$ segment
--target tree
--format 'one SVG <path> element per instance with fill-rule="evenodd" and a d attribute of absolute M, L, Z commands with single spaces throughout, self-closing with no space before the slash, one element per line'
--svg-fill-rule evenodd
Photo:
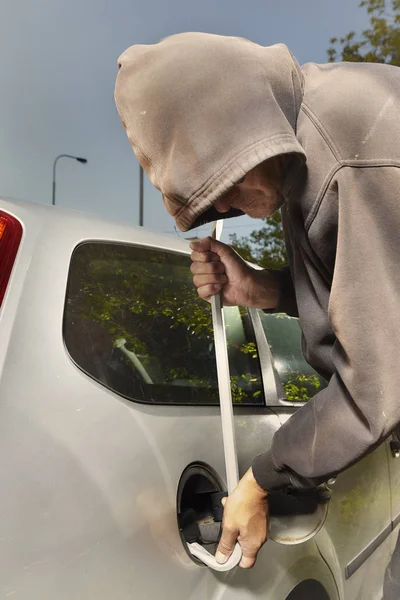
<path fill-rule="evenodd" d="M 280 213 L 276 213 L 272 217 L 265 219 L 265 225 L 262 229 L 254 231 L 247 237 L 238 238 L 236 234 L 230 235 L 230 240 L 231 244 L 244 259 L 257 264 L 265 268 L 279 268 L 284 265 L 287 261 Z"/>
<path fill-rule="evenodd" d="M 339 59 L 343 61 L 385 63 L 400 66 L 400 0 L 362 0 L 359 6 L 366 7 L 367 11 L 370 16 L 370 23 L 369 28 L 363 31 L 359 40 L 356 36 L 356 32 L 352 31 L 340 38 L 333 38 L 329 41 L 331 45 L 328 50 L 328 57 L 330 62 L 334 62 Z"/>
<path fill-rule="evenodd" d="M 244 259 L 257 264 L 267 269 L 278 269 L 286 263 L 286 253 L 280 213 L 276 213 L 271 217 L 265 220 L 265 226 L 261 229 L 253 232 L 247 237 L 238 238 L 236 234 L 230 235 L 230 240 L 231 244 Z"/>

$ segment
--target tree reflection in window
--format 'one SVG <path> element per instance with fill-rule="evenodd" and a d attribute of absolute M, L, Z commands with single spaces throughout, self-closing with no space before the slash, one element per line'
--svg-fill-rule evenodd
<path fill-rule="evenodd" d="M 161 250 L 108 243 L 93 242 L 80 245 L 72 256 L 64 318 L 64 335 L 67 348 L 72 358 L 83 371 L 110 389 L 128 398 L 143 402 L 159 403 L 218 404 L 219 400 L 211 312 L 209 305 L 197 296 L 191 278 L 189 257 Z M 246 311 L 235 308 L 227 313 L 228 350 L 232 366 L 232 393 L 235 403 L 258 404 L 263 402 L 259 364 Z"/>

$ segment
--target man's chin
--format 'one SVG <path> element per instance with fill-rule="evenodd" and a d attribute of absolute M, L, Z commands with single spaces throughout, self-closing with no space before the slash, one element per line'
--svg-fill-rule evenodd
<path fill-rule="evenodd" d="M 268 206 L 258 207 L 253 210 L 249 209 L 246 211 L 244 211 L 247 216 L 254 219 L 265 219 L 273 216 L 276 212 L 280 210 L 284 202 L 283 196 L 277 198 Z"/>
<path fill-rule="evenodd" d="M 248 217 L 253 219 L 260 220 L 267 218 L 271 215 L 263 215 L 255 214 L 245 213 Z"/>
<path fill-rule="evenodd" d="M 271 217 L 276 211 L 276 210 L 272 212 L 270 211 L 249 211 L 245 213 L 248 217 L 255 219 L 263 219 Z"/>

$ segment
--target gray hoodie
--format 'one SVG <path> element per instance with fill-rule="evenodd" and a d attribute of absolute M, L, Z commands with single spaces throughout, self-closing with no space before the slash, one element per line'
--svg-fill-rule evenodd
<path fill-rule="evenodd" d="M 282 293 L 277 310 L 299 315 L 303 334 L 303 350 L 307 361 L 329 381 L 329 385 L 295 413 L 275 434 L 271 449 L 255 458 L 252 469 L 259 484 L 269 491 L 291 485 L 306 487 L 318 484 L 350 466 L 381 443 L 400 422 L 400 403 L 398 399 L 400 282 L 400 69 L 386 65 L 347 63 L 325 65 L 307 64 L 302 70 L 284 45 L 263 47 L 243 39 L 196 33 L 174 35 L 152 46 L 132 46 L 120 58 L 115 100 L 133 149 L 155 186 L 162 192 L 166 207 L 183 231 L 219 216 L 212 203 L 253 167 L 272 156 L 287 154 L 295 156 L 286 175 L 283 220 L 290 267 L 280 272 Z"/>

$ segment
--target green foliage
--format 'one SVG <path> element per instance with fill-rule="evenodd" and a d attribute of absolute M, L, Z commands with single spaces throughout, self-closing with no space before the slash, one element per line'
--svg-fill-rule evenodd
<path fill-rule="evenodd" d="M 160 322 L 160 316 L 164 317 L 163 328 L 175 329 L 184 327 L 189 335 L 212 340 L 213 334 L 211 314 L 208 305 L 194 295 L 189 273 L 189 261 L 187 271 L 179 262 L 174 265 L 168 253 L 160 252 L 156 254 L 143 252 L 140 257 L 140 250 L 136 251 L 135 260 L 129 260 L 125 248 L 111 245 L 102 247 L 101 254 L 95 246 L 86 246 L 82 261 L 76 261 L 76 276 L 81 283 L 79 292 L 71 296 L 71 309 L 82 319 L 88 319 L 106 327 L 113 340 L 120 338 L 126 339 L 127 347 L 145 359 L 149 352 L 147 331 L 144 323 Z"/>
<path fill-rule="evenodd" d="M 338 60 L 356 62 L 362 62 L 385 63 L 400 66 L 400 0 L 362 0 L 358 6 L 366 8 L 370 18 L 370 27 L 362 32 L 360 39 L 356 39 L 356 33 L 352 31 L 342 37 L 331 39 L 329 48 L 327 52 L 329 61 L 334 62 Z"/>
<path fill-rule="evenodd" d="M 137 369 L 137 363 L 142 367 L 154 384 L 165 385 L 177 385 L 182 388 L 202 390 L 203 398 L 218 401 L 218 392 L 212 320 L 210 305 L 198 297 L 192 282 L 189 257 L 177 255 L 173 253 L 114 244 L 100 244 L 94 243 L 81 246 L 74 255 L 74 266 L 68 292 L 68 318 L 75 326 L 82 339 L 79 346 L 85 348 L 84 368 L 90 372 L 98 370 L 102 366 L 106 370 L 110 363 L 110 348 L 123 349 L 117 354 L 128 369 Z M 243 374 L 232 375 L 232 394 L 234 402 L 251 401 L 261 394 L 261 381 L 258 372 L 258 361 L 256 344 L 243 340 L 239 343 L 228 340 L 228 349 L 235 364 L 243 368 Z M 243 309 L 238 320 L 240 330 L 241 319 L 247 319 L 247 311 Z"/>
<path fill-rule="evenodd" d="M 291 372 L 283 386 L 284 385 L 287 400 L 293 402 L 306 402 L 316 394 L 321 385 L 321 383 L 317 375 L 308 375 L 298 372 Z"/>
<path fill-rule="evenodd" d="M 257 348 L 254 342 L 249 342 L 242 344 L 239 348 L 239 350 L 245 354 L 250 354 L 252 358 L 256 358 L 258 357 Z"/>
<path fill-rule="evenodd" d="M 262 267 L 267 268 L 281 268 L 287 261 L 280 213 L 276 212 L 272 217 L 265 219 L 265 226 L 261 229 L 253 232 L 247 237 L 239 237 L 235 234 L 230 236 L 230 242 L 232 246 L 244 259 L 257 264 Z"/>
<path fill-rule="evenodd" d="M 247 398 L 249 394 L 256 401 L 257 397 L 261 395 L 261 389 L 257 389 L 256 391 L 252 392 L 248 392 L 245 390 L 251 389 L 251 383 L 255 380 L 253 374 L 247 373 L 239 376 L 235 375 L 230 377 L 232 397 L 233 403 L 241 403 Z"/>

